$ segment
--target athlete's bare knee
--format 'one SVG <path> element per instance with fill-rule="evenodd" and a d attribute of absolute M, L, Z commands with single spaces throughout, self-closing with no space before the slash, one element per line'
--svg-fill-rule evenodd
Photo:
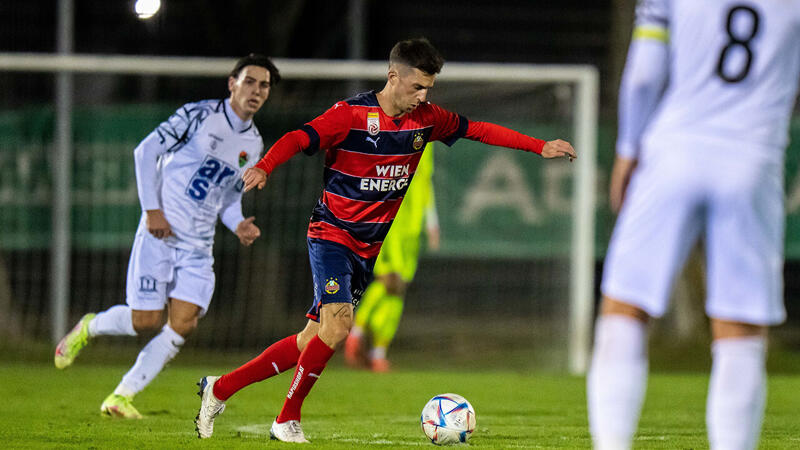
<path fill-rule="evenodd" d="M 187 319 L 177 320 L 170 319 L 169 324 L 170 328 L 180 335 L 185 338 L 189 336 L 197 327 L 198 323 L 198 317 L 197 317 Z"/>
<path fill-rule="evenodd" d="M 349 303 L 335 303 L 323 305 L 321 312 L 321 321 L 318 335 L 327 345 L 333 348 L 346 339 L 353 324 L 353 306 Z"/>
<path fill-rule="evenodd" d="M 628 303 L 605 296 L 603 296 L 600 311 L 601 315 L 620 315 L 630 317 L 645 323 L 649 321 L 650 317 L 648 313 L 637 307 Z"/>
<path fill-rule="evenodd" d="M 750 324 L 739 322 L 729 321 L 711 318 L 711 322 L 712 336 L 714 340 L 721 339 L 751 337 L 757 336 L 766 337 L 768 333 L 768 327 L 761 325 Z"/>
<path fill-rule="evenodd" d="M 350 327 L 349 327 L 337 322 L 328 326 L 322 325 L 318 334 L 321 340 L 333 349 L 346 339 L 349 333 Z"/>
<path fill-rule="evenodd" d="M 297 342 L 298 350 L 302 351 L 314 336 L 317 336 L 320 330 L 320 323 L 310 320 L 309 320 L 304 329 L 297 334 Z"/>
<path fill-rule="evenodd" d="M 132 310 L 131 316 L 134 329 L 137 333 L 145 333 L 154 331 L 160 328 L 163 323 L 163 311 L 161 310 L 156 311 L 144 310 Z"/>
<path fill-rule="evenodd" d="M 170 298 L 169 303 L 169 317 L 168 321 L 169 325 L 173 330 L 184 338 L 191 334 L 197 327 L 202 309 L 201 307 L 191 302 Z"/>

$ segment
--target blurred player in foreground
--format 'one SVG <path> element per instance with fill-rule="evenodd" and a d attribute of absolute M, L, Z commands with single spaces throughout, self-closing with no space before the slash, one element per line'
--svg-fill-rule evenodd
<path fill-rule="evenodd" d="M 433 185 L 433 144 L 429 143 L 421 158 L 413 179 L 382 246 L 374 267 L 375 280 L 369 284 L 358 306 L 353 327 L 345 343 L 344 353 L 347 363 L 353 367 L 361 367 L 366 363 L 374 372 L 385 372 L 390 370 L 390 364 L 385 354 L 397 331 L 403 310 L 404 296 L 408 285 L 414 278 L 418 263 L 421 236 L 424 226 L 428 239 L 428 248 L 438 250 L 440 237 Z M 366 358 L 363 353 L 369 337 L 372 337 L 372 346 Z"/>
<path fill-rule="evenodd" d="M 248 246 L 261 234 L 252 217 L 244 218 L 241 210 L 242 172 L 256 163 L 263 149 L 263 141 L 252 120 L 269 96 L 270 87 L 280 80 L 279 71 L 267 57 L 252 54 L 238 60 L 228 79 L 230 98 L 189 103 L 179 109 L 141 142 L 134 151 L 136 179 L 143 214 L 136 235 L 129 263 L 126 287 L 127 305 L 118 305 L 97 314 L 86 314 L 68 335 L 62 339 L 55 350 L 55 365 L 60 369 L 70 366 L 80 351 L 94 337 L 104 335 L 137 335 L 162 329 L 140 352 L 135 363 L 114 391 L 102 402 L 101 411 L 105 415 L 127 418 L 142 418 L 132 403 L 133 397 L 147 386 L 176 354 L 207 310 L 215 285 L 212 249 L 217 217 L 237 236 L 243 245 Z M 168 321 L 163 326 L 165 309 Z"/>
<path fill-rule="evenodd" d="M 767 329 L 785 320 L 782 277 L 784 220 L 783 168 L 789 120 L 800 76 L 800 0 L 640 0 L 635 28 L 620 91 L 617 156 L 612 175 L 610 194 L 612 208 L 621 210 L 606 257 L 602 286 L 603 300 L 595 332 L 595 346 L 587 384 L 590 430 L 597 449 L 630 449 L 644 397 L 648 369 L 647 342 L 648 322 L 664 314 L 675 275 L 701 234 L 705 237 L 708 273 L 706 311 L 712 322 L 712 364 L 706 411 L 708 436 L 711 449 L 754 449 L 757 445 L 765 406 Z"/>
<path fill-rule="evenodd" d="M 257 165 L 244 173 L 245 191 L 255 187 L 262 188 L 274 169 L 301 151 L 310 154 L 325 150 L 324 186 L 322 196 L 313 210 L 308 231 L 308 246 L 314 286 L 314 300 L 307 314 L 308 322 L 301 332 L 274 343 L 259 356 L 222 378 L 209 376 L 200 380 L 201 407 L 195 422 L 200 438 L 211 437 L 214 418 L 222 411 L 228 398 L 243 387 L 297 366 L 282 409 L 271 427 L 271 437 L 282 441 L 307 442 L 300 424 L 302 403 L 339 344 L 345 340 L 352 325 L 354 308 L 371 279 L 376 257 L 401 203 L 427 142 L 438 140 L 450 145 L 462 137 L 494 145 L 520 149 L 539 154 L 546 158 L 576 157 L 570 143 L 560 140 L 545 142 L 490 123 L 472 121 L 425 101 L 444 62 L 437 51 L 425 38 L 398 42 L 391 51 L 386 86 L 379 92 L 366 92 L 339 103 L 301 128 L 283 136 Z"/>

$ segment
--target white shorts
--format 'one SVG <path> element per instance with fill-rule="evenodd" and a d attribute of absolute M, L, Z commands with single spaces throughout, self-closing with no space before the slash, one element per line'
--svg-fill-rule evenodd
<path fill-rule="evenodd" d="M 149 232 L 140 230 L 136 235 L 128 267 L 126 290 L 127 304 L 134 310 L 163 310 L 166 306 L 168 297 L 195 304 L 202 308 L 201 317 L 206 313 L 212 296 L 215 284 L 215 275 L 213 271 L 213 256 L 199 250 L 191 251 L 168 246 L 163 241 L 152 236 Z"/>
<path fill-rule="evenodd" d="M 675 276 L 683 266 L 689 252 L 702 233 L 705 237 L 707 264 L 707 287 L 706 312 L 710 318 L 760 325 L 774 325 L 783 322 L 786 316 L 783 300 L 783 281 L 784 199 L 782 162 L 751 158 L 721 157 L 725 152 L 698 146 L 692 152 L 667 148 L 659 149 L 663 153 L 642 161 L 635 171 L 627 191 L 625 202 L 615 227 L 606 258 L 601 289 L 605 296 L 639 307 L 653 317 L 660 317 L 666 311 Z"/>

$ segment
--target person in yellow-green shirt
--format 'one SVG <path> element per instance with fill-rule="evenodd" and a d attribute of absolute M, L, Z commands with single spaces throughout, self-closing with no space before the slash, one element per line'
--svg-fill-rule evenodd
<path fill-rule="evenodd" d="M 396 334 L 402 313 L 405 293 L 409 283 L 413 280 L 418 264 L 421 236 L 424 225 L 428 239 L 428 249 L 439 250 L 439 230 L 432 179 L 433 171 L 433 145 L 429 143 L 424 152 L 407 193 L 382 246 L 374 268 L 375 280 L 366 288 L 355 317 L 355 322 L 345 343 L 345 357 L 348 364 L 354 367 L 368 367 L 375 372 L 387 372 L 391 367 L 386 355 L 387 349 Z M 366 353 L 367 339 L 370 335 L 372 339 L 371 349 Z"/>

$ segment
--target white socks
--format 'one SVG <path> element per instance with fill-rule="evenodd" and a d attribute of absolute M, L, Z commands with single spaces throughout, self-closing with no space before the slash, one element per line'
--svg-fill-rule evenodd
<path fill-rule="evenodd" d="M 369 355 L 371 359 L 386 359 L 387 349 L 387 347 L 376 347 L 378 346 L 374 347 L 370 350 L 370 355 Z"/>
<path fill-rule="evenodd" d="M 707 403 L 706 417 L 710 447 L 713 450 L 746 450 L 755 449 L 759 438 L 764 411 L 766 392 L 766 338 L 758 336 L 736 338 L 718 339 L 712 343 L 712 366 Z"/>
<path fill-rule="evenodd" d="M 177 354 L 186 340 L 166 324 L 160 333 L 152 339 L 147 344 L 140 352 L 134 365 L 124 376 L 114 393 L 128 397 L 132 397 L 143 389 L 158 375 L 165 365 Z M 123 335 L 136 336 L 132 321 L 132 311 L 128 305 L 116 305 L 103 312 L 98 313 L 89 325 L 89 335 L 93 337 L 101 335 Z"/>
<path fill-rule="evenodd" d="M 113 393 L 130 397 L 144 389 L 160 372 L 163 368 L 179 351 L 185 340 L 166 323 L 160 333 L 156 336 L 141 350 L 133 367 L 124 376 L 120 384 Z"/>
<path fill-rule="evenodd" d="M 361 327 L 357 325 L 353 325 L 349 331 L 349 335 L 355 338 L 360 338 L 362 337 L 364 333 L 362 328 Z"/>
<path fill-rule="evenodd" d="M 93 337 L 101 335 L 123 335 L 136 336 L 137 334 L 133 327 L 132 318 L 132 313 L 130 307 L 126 305 L 116 305 L 103 312 L 98 313 L 94 319 L 89 324 L 89 335 Z"/>
<path fill-rule="evenodd" d="M 644 398 L 648 371 L 647 350 L 647 326 L 638 320 L 620 315 L 606 315 L 598 318 L 595 335 L 595 344 L 591 367 L 587 379 L 587 396 L 590 428 L 595 448 L 599 450 L 630 450 Z M 757 447 L 765 408 L 766 388 L 766 338 L 758 336 L 718 339 L 711 344 L 713 358 L 706 413 L 709 441 L 711 450 L 751 450 Z"/>
<path fill-rule="evenodd" d="M 647 347 L 647 324 L 630 317 L 619 315 L 603 315 L 598 318 L 596 325 L 594 351 L 591 365 L 587 378 L 587 395 L 590 429 L 595 449 L 602 450 L 622 450 L 631 448 L 632 439 L 637 427 L 645 393 L 648 370 Z"/>

